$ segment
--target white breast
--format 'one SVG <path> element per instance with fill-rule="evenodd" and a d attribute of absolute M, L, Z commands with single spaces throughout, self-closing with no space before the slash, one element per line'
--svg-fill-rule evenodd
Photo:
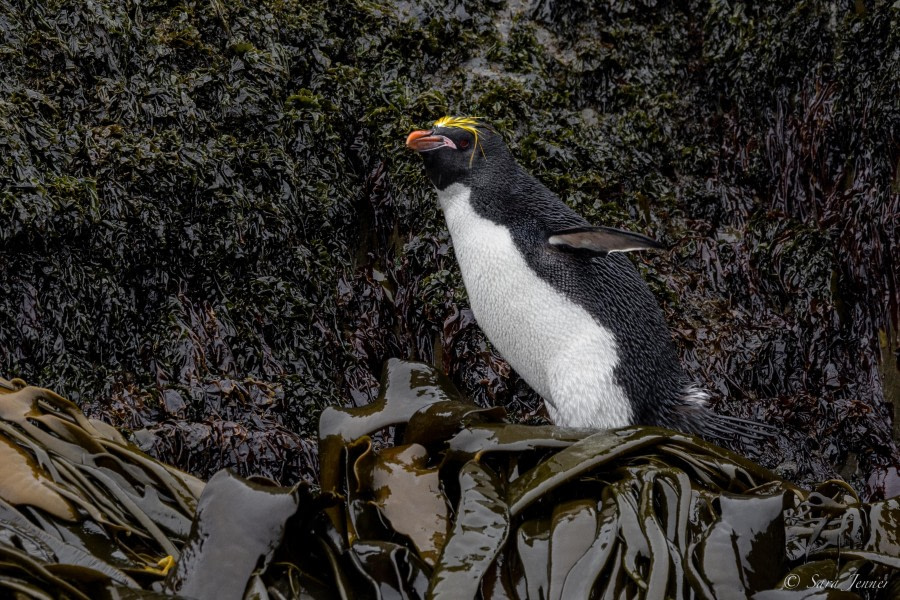
<path fill-rule="evenodd" d="M 548 403 L 548 410 L 555 423 L 562 426 L 608 428 L 632 424 L 633 412 L 625 391 L 616 383 L 614 372 L 618 359 L 614 335 L 594 320 L 589 313 L 538 276 L 528 265 L 514 244 L 509 230 L 477 214 L 469 203 L 470 189 L 458 183 L 438 192 L 475 319 L 492 343 L 510 364 Z"/>

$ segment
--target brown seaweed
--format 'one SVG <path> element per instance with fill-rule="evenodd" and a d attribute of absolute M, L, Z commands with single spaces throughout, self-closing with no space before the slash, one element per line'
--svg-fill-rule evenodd
<path fill-rule="evenodd" d="M 97 597 L 290 598 L 497 598 L 642 597 L 861 598 L 887 600 L 900 583 L 900 503 L 897 498 L 866 504 L 848 484 L 832 480 L 806 491 L 737 454 L 690 436 L 657 428 L 634 427 L 595 432 L 505 423 L 502 412 L 465 403 L 452 385 L 430 366 L 393 360 L 386 367 L 379 402 L 359 408 L 325 411 L 320 427 L 323 444 L 320 490 L 303 483 L 287 489 L 263 479 L 245 480 L 223 470 L 205 485 L 140 453 L 113 430 L 95 426 L 62 397 L 21 383 L 0 381 L 0 441 L 21 457 L 9 473 L 41 467 L 36 491 L 0 486 L 0 588 L 43 597 Z M 43 500 L 46 490 L 65 490 L 66 510 Z M 834 583 L 824 592 L 818 585 L 823 579 Z"/>

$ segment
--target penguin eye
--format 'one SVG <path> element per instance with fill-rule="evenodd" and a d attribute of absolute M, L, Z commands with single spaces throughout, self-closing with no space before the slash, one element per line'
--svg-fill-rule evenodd
<path fill-rule="evenodd" d="M 466 149 L 469 147 L 469 143 L 470 143 L 467 139 L 463 139 L 459 141 L 458 146 L 461 149 Z"/>

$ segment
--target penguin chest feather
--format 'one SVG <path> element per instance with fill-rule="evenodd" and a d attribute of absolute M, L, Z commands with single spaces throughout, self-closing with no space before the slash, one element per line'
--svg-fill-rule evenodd
<path fill-rule="evenodd" d="M 473 313 L 479 325 L 496 348 L 527 383 L 547 401 L 548 410 L 554 422 L 562 426 L 608 428 L 632 424 L 634 414 L 626 393 L 617 381 L 614 372 L 619 359 L 614 334 L 599 323 L 583 308 L 538 275 L 528 264 L 517 247 L 508 228 L 478 214 L 470 203 L 471 190 L 459 183 L 438 192 Z"/>

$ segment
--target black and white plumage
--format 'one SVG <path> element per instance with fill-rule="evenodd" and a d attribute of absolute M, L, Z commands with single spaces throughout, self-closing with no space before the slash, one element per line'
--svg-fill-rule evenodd
<path fill-rule="evenodd" d="M 545 399 L 550 417 L 559 426 L 609 428 L 635 424 L 654 425 L 717 436 L 731 432 L 753 433 L 748 423 L 711 412 L 706 406 L 708 395 L 689 380 L 678 359 L 659 305 L 624 251 L 662 247 L 641 234 L 593 226 L 527 172 L 514 159 L 500 136 L 483 122 L 472 118 L 443 118 L 431 130 L 411 132 L 406 145 L 420 153 L 443 210 L 474 316 L 491 342 L 522 378 Z"/>

